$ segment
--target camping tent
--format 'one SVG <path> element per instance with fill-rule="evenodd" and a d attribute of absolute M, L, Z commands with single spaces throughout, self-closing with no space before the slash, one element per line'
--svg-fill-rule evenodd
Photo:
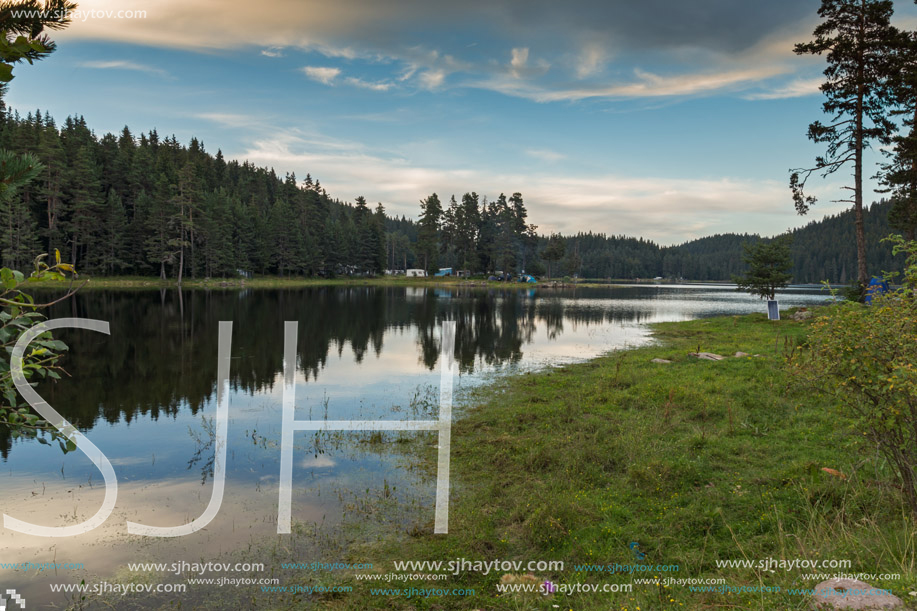
<path fill-rule="evenodd" d="M 866 304 L 871 304 L 874 296 L 881 295 L 889 292 L 890 291 L 888 283 L 884 280 L 879 278 L 873 277 L 870 281 L 866 291 L 865 300 Z"/>

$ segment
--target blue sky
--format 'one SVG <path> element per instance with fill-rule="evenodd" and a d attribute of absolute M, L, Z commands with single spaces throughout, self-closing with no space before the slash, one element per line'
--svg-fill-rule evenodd
<path fill-rule="evenodd" d="M 444 198 L 472 190 L 489 197 L 520 190 L 540 231 L 592 231 L 643 236 L 667 244 L 726 231 L 774 234 L 844 208 L 828 201 L 840 196 L 845 174 L 811 182 L 820 202 L 808 218 L 795 216 L 787 187 L 788 168 L 809 165 L 820 150 L 804 138 L 808 122 L 821 117 L 818 84 L 823 61 L 792 54 L 793 43 L 808 40 L 817 21 L 817 1 L 780 0 L 764 3 L 724 0 L 622 2 L 612 1 L 473 0 L 462 3 L 412 0 L 264 1 L 257 3 L 173 0 L 85 0 L 70 27 L 58 35 L 59 51 L 36 67 L 20 67 L 7 99 L 22 114 L 39 107 L 61 120 L 68 114 L 83 114 L 97 135 L 129 125 L 135 134 L 152 128 L 185 142 L 197 135 L 210 151 L 318 179 L 331 195 L 349 201 L 360 195 L 396 214 L 417 215 L 417 201 L 434 191 Z M 912 26 L 913 4 L 897 2 L 897 25 Z M 117 18 L 117 11 L 145 11 L 145 17 Z"/>

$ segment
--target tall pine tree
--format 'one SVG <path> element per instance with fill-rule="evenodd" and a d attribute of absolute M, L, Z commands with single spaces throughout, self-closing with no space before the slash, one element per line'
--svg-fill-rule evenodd
<path fill-rule="evenodd" d="M 823 20 L 814 30 L 815 40 L 798 44 L 793 48 L 796 54 L 826 54 L 828 66 L 824 72 L 826 80 L 820 87 L 826 98 L 822 110 L 833 117 L 831 123 L 814 122 L 809 125 L 808 139 L 827 145 L 825 154 L 817 157 L 813 167 L 792 171 L 790 182 L 796 209 L 799 214 L 806 214 L 816 198 L 804 195 L 804 188 L 810 175 L 817 172 L 825 176 L 853 163 L 853 184 L 844 188 L 852 192 L 852 199 L 841 200 L 853 204 L 857 257 L 857 281 L 864 289 L 869 280 L 867 269 L 867 248 L 863 218 L 863 153 L 873 140 L 885 145 L 890 144 L 895 125 L 888 119 L 889 97 L 887 83 L 892 52 L 898 33 L 890 24 L 893 8 L 891 0 L 822 0 L 818 14 Z"/>

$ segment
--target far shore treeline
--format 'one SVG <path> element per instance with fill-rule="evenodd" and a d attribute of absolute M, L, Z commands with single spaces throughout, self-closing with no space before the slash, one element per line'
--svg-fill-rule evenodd
<path fill-rule="evenodd" d="M 362 197 L 351 203 L 332 198 L 313 177 L 279 176 L 272 170 L 210 154 L 196 138 L 185 147 L 173 137 L 160 137 L 155 130 L 135 136 L 126 126 L 120 134 L 97 137 L 82 117 L 68 117 L 60 128 L 49 114 L 38 111 L 25 115 L 6 109 L 0 122 L 0 148 L 37 155 L 44 167 L 38 179 L 4 203 L 0 212 L 0 254 L 4 266 L 26 269 L 36 255 L 58 249 L 80 272 L 95 275 L 142 275 L 175 278 L 232 277 L 240 272 L 276 275 L 333 276 L 382 273 L 387 269 L 451 267 L 484 274 L 503 273 L 626 279 L 662 277 L 695 280 L 728 280 L 743 269 L 741 244 L 760 240 L 758 235 L 720 234 L 665 248 L 641 238 L 591 233 L 562 236 L 539 236 L 519 192 L 488 197 L 471 191 L 459 196 L 423 196 L 417 220 L 387 216 L 381 203 L 372 207 Z M 844 212 L 793 231 L 793 281 L 847 283 L 856 279 L 856 254 L 848 247 L 854 240 L 851 212 Z M 881 200 L 865 212 L 870 275 L 901 269 L 902 263 L 880 239 L 892 232 L 888 220 L 889 204 Z M 608 225 L 614 227 L 614 213 L 609 211 Z"/>

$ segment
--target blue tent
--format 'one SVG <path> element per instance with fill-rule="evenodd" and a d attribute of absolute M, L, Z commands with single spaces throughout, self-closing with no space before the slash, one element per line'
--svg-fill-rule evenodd
<path fill-rule="evenodd" d="M 871 304 L 874 296 L 888 293 L 890 290 L 888 283 L 884 280 L 879 278 L 873 277 L 870 281 L 866 291 L 865 299 L 865 303 Z"/>

